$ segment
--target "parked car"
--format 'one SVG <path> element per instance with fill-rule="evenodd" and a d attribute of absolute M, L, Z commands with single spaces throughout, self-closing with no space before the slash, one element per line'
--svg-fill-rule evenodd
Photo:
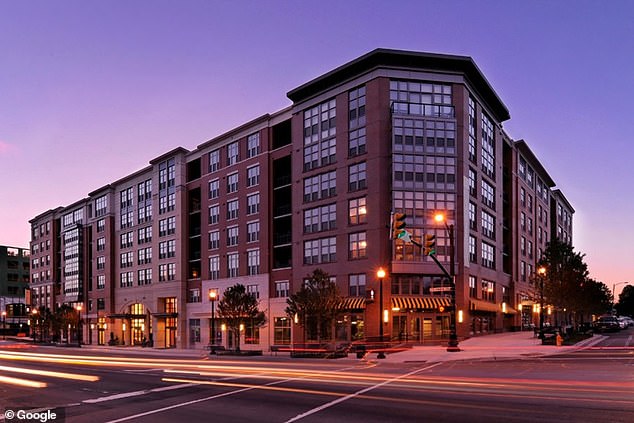
<path fill-rule="evenodd" d="M 617 317 L 609 315 L 611 316 L 601 316 L 593 323 L 593 327 L 596 332 L 615 332 L 620 330 L 621 326 Z"/>
<path fill-rule="evenodd" d="M 619 316 L 618 319 L 621 326 L 621 329 L 624 329 L 634 325 L 634 320 L 631 318 L 627 316 Z"/>

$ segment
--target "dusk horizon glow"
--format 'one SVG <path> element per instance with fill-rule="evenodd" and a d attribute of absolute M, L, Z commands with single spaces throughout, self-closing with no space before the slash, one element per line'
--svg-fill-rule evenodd
<path fill-rule="evenodd" d="M 188 150 L 264 114 L 276 112 L 292 104 L 285 93 L 376 48 L 383 48 L 471 56 L 512 115 L 502 126 L 514 140 L 524 139 L 574 208 L 573 243 L 575 250 L 585 255 L 591 277 L 603 282 L 618 294 L 627 282 L 634 284 L 628 247 L 634 244 L 634 229 L 626 223 L 634 213 L 631 137 L 634 127 L 629 99 L 634 92 L 631 70 L 634 66 L 634 4 L 627 1 L 598 2 L 590 1 L 533 2 L 406 1 L 398 2 L 324 1 L 317 4 L 287 1 L 135 1 L 125 3 L 68 1 L 0 2 L 0 45 L 4 55 L 0 75 L 0 233 L 0 245 L 29 248 L 31 219 L 50 209 L 71 204 L 93 191 L 147 166 L 150 160 L 181 145 Z"/>

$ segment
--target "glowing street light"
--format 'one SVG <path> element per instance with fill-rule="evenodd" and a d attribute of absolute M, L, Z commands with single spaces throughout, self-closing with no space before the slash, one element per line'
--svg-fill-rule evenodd
<path fill-rule="evenodd" d="M 383 285 L 383 280 L 387 274 L 383 268 L 379 268 L 376 275 L 379 280 L 379 317 L 378 321 L 379 325 L 379 336 L 380 340 L 381 348 L 383 348 L 383 339 L 384 335 L 383 330 Z M 377 356 L 378 359 L 382 359 L 386 358 L 384 351 L 381 349 Z"/>
<path fill-rule="evenodd" d="M 209 299 L 211 303 L 211 314 L 210 337 L 210 345 L 214 347 L 216 339 L 215 328 L 215 302 L 217 298 L 217 292 L 214 290 L 210 290 L 209 293 Z M 213 349 L 212 348 L 212 353 L 214 353 Z"/>
<path fill-rule="evenodd" d="M 540 297 L 539 320 L 539 337 L 543 342 L 544 336 L 543 328 L 544 324 L 544 312 L 543 314 L 544 306 L 544 281 L 546 273 L 546 269 L 544 266 L 540 266 L 537 270 L 538 277 L 540 281 Z"/>
<path fill-rule="evenodd" d="M 80 326 L 81 320 L 81 316 L 82 304 L 78 304 L 76 305 L 77 315 L 77 346 L 81 348 L 81 330 Z"/>
<path fill-rule="evenodd" d="M 447 224 L 445 215 L 442 213 L 436 213 L 434 216 L 434 220 L 438 223 L 444 223 L 446 229 L 448 233 L 449 241 L 449 246 L 450 266 L 449 272 L 451 287 L 450 327 L 450 335 L 447 350 L 449 352 L 456 352 L 460 351 L 456 326 L 456 290 L 454 262 L 455 249 L 454 242 L 454 224 L 449 225 Z"/>

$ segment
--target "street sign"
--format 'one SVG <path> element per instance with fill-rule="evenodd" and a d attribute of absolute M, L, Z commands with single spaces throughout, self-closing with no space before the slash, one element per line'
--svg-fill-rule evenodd
<path fill-rule="evenodd" d="M 430 288 L 430 292 L 450 292 L 452 291 L 452 287 L 448 287 L 434 287 Z"/>

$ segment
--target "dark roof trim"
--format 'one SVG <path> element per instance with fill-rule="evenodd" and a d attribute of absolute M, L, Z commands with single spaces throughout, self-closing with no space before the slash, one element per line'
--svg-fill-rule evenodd
<path fill-rule="evenodd" d="M 153 165 L 158 163 L 172 156 L 173 156 L 177 155 L 181 153 L 187 155 L 190 151 L 184 148 L 179 146 L 174 149 L 167 152 L 151 160 L 149 163 Z"/>
<path fill-rule="evenodd" d="M 502 122 L 509 119 L 510 115 L 508 110 L 477 66 L 471 57 L 408 51 L 387 49 L 376 49 L 323 75 L 316 78 L 288 92 L 287 96 L 295 103 L 303 101 L 344 82 L 381 67 L 391 68 L 414 69 L 426 70 L 438 72 L 448 72 L 464 74 L 469 83 L 495 116 L 496 120 Z"/>
<path fill-rule="evenodd" d="M 550 176 L 546 170 L 537 158 L 524 140 L 519 140 L 514 143 L 516 147 L 527 159 L 542 178 L 550 189 L 556 185 L 554 181 Z"/>
<path fill-rule="evenodd" d="M 570 210 L 573 214 L 575 211 L 574 209 L 560 189 L 557 189 L 552 191 L 555 196 L 570 209 Z"/>
<path fill-rule="evenodd" d="M 199 150 L 222 141 L 227 140 L 233 136 L 251 127 L 255 127 L 259 124 L 266 122 L 270 119 L 271 115 L 267 113 L 256 118 L 237 127 L 232 129 L 197 146 Z"/>
<path fill-rule="evenodd" d="M 63 207 L 59 206 L 57 208 L 46 211 L 36 216 L 27 222 L 31 224 L 42 219 L 43 218 L 49 216 L 50 214 L 52 218 L 55 218 L 55 216 L 59 211 L 63 209 Z"/>

